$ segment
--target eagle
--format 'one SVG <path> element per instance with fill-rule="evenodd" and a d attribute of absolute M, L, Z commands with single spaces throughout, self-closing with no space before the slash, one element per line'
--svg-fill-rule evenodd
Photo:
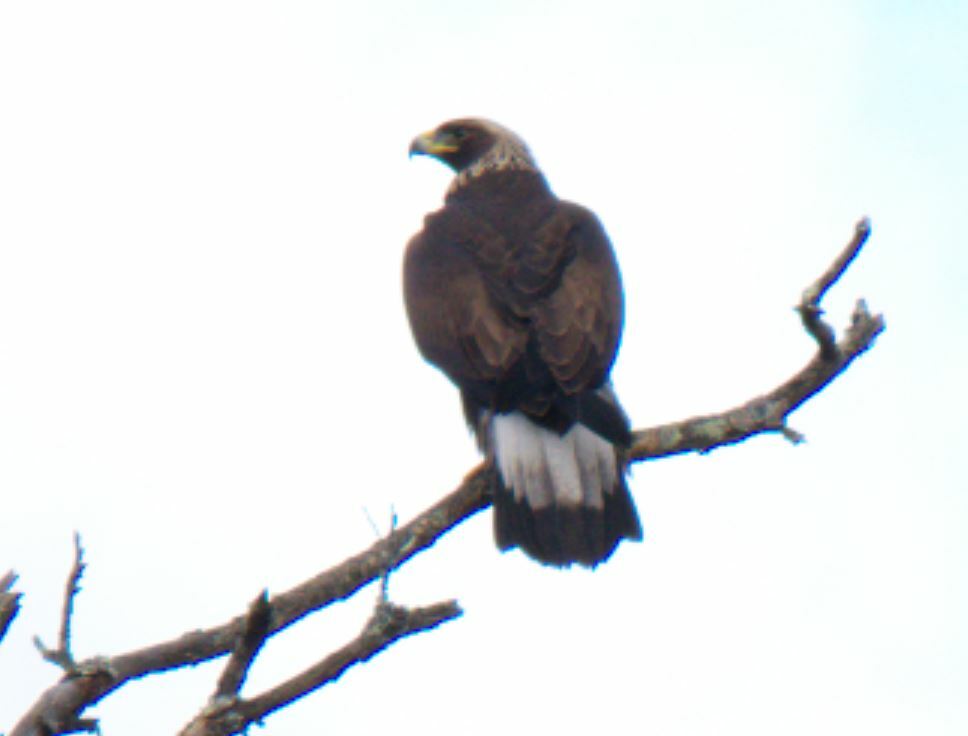
<path fill-rule="evenodd" d="M 591 568 L 608 559 L 622 539 L 641 540 L 641 525 L 626 483 L 626 452 L 631 442 L 630 424 L 609 381 L 623 326 L 623 291 L 616 258 L 603 226 L 590 210 L 555 197 L 524 141 L 509 129 L 483 118 L 454 119 L 414 138 L 409 155 L 430 155 L 456 172 L 441 208 L 425 217 L 422 229 L 407 244 L 403 266 L 405 306 L 415 342 L 424 359 L 442 371 L 459 388 L 466 420 L 492 468 L 495 542 L 501 551 L 517 547 L 541 563 L 564 568 L 576 563 Z"/>

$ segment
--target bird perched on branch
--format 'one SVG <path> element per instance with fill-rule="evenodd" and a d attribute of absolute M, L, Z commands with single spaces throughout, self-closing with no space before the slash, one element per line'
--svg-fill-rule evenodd
<path fill-rule="evenodd" d="M 631 444 L 630 425 L 608 380 L 623 328 L 623 293 L 617 263 L 607 235 L 594 213 L 555 197 L 524 142 L 511 131 L 491 121 L 471 118 L 449 121 L 413 140 L 409 153 L 434 156 L 456 172 L 441 209 L 426 216 L 423 228 L 407 245 L 404 264 L 404 299 L 415 341 L 424 358 L 445 373 L 460 390 L 465 416 L 494 471 L 494 525 L 497 545 L 502 549 L 517 547 L 544 564 L 594 566 L 608 558 L 623 538 L 641 540 L 641 527 L 625 481 L 624 451 Z"/>

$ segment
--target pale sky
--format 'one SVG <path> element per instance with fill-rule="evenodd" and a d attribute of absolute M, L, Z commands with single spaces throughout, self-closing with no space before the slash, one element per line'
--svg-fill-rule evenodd
<path fill-rule="evenodd" d="M 386 526 L 393 508 L 405 521 L 454 488 L 478 459 L 451 385 L 417 356 L 402 309 L 399 266 L 406 241 L 442 199 L 450 173 L 436 162 L 405 155 L 412 136 L 450 117 L 482 114 L 513 128 L 530 144 L 557 194 L 595 209 L 612 237 L 627 285 L 627 324 L 614 382 L 637 427 L 725 409 L 771 389 L 801 367 L 814 350 L 791 307 L 833 258 L 864 214 L 874 222 L 871 243 L 824 303 L 839 330 L 860 295 L 886 314 L 888 332 L 843 377 L 790 418 L 807 445 L 767 436 L 712 453 L 637 465 L 630 483 L 647 535 L 594 572 L 553 570 L 493 548 L 489 511 L 463 525 L 391 578 L 391 597 L 410 606 L 456 597 L 467 611 L 463 619 L 401 643 L 266 722 L 265 734 L 638 733 L 683 735 L 958 734 L 968 733 L 968 486 L 963 473 L 968 258 L 962 221 L 968 198 L 968 5 L 958 2 L 357 2 L 46 2 L 0 3 L 0 570 L 17 569 L 24 609 L 0 647 L 0 732 L 7 730 L 59 673 L 32 650 L 32 635 L 54 641 L 74 529 L 83 534 L 89 565 L 74 622 L 75 655 L 116 654 L 232 618 L 264 587 L 278 593 L 372 543 L 368 514 Z M 107 734 L 171 735 L 203 706 L 223 665 L 219 662 L 127 685 L 91 711 Z M 243 693 L 257 693 L 342 645 L 362 627 L 377 592 L 370 589 L 270 640 Z"/>

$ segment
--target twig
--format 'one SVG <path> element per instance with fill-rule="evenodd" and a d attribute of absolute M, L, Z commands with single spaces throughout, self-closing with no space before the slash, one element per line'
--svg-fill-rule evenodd
<path fill-rule="evenodd" d="M 0 577 L 0 642 L 4 638 L 12 622 L 19 612 L 20 608 L 19 601 L 22 595 L 12 589 L 18 577 L 12 569 Z"/>
<path fill-rule="evenodd" d="M 72 662 L 71 652 L 71 628 L 74 598 L 80 591 L 80 582 L 86 566 L 83 560 L 83 550 L 79 533 L 75 531 L 74 536 L 75 557 L 73 566 L 66 585 L 62 615 L 59 643 L 59 647 Z"/>
<path fill-rule="evenodd" d="M 71 652 L 71 627 L 74 598 L 80 591 L 80 581 L 83 575 L 86 565 L 83 560 L 83 550 L 79 533 L 75 532 L 74 537 L 75 556 L 73 565 L 67 580 L 63 601 L 62 615 L 57 648 L 51 649 L 45 646 L 39 636 L 34 636 L 34 644 L 41 653 L 44 659 L 58 665 L 69 674 L 77 672 L 77 665 Z"/>
<path fill-rule="evenodd" d="M 240 637 L 228 660 L 217 685 L 213 700 L 237 696 L 240 691 L 252 663 L 268 636 L 271 611 L 267 591 L 264 590 L 250 605 Z"/>
<path fill-rule="evenodd" d="M 784 424 L 779 430 L 782 436 L 792 444 L 797 445 L 802 443 L 806 440 L 803 434 Z"/>
<path fill-rule="evenodd" d="M 388 564 L 381 577 L 380 594 L 379 601 L 385 604 L 388 603 L 389 589 L 389 579 L 391 570 Z M 398 523 L 398 517 L 395 508 L 391 507 L 390 534 L 396 531 Z"/>
<path fill-rule="evenodd" d="M 273 712 L 337 679 L 350 667 L 368 660 L 395 642 L 411 635 L 432 629 L 461 615 L 462 611 L 454 600 L 425 607 L 412 609 L 381 602 L 359 636 L 348 644 L 297 675 L 255 697 L 245 700 L 235 699 L 213 703 L 195 718 L 180 732 L 180 736 L 226 736 L 242 732 L 252 723 L 257 723 Z"/>
<path fill-rule="evenodd" d="M 863 301 L 858 301 L 850 325 L 835 347 L 839 357 L 836 361 L 827 360 L 821 350 L 803 369 L 772 391 L 729 411 L 636 431 L 628 460 L 634 462 L 689 452 L 704 452 L 766 432 L 781 433 L 789 438 L 800 437 L 786 426 L 787 415 L 822 389 L 871 346 L 884 327 L 883 317 L 870 315 Z M 408 523 L 355 556 L 271 600 L 269 636 L 289 626 L 310 613 L 354 594 L 360 588 L 398 568 L 461 522 L 489 506 L 489 469 L 483 464 L 469 472 L 460 487 Z M 148 674 L 203 662 L 233 650 L 245 625 L 244 615 L 218 627 L 189 633 L 177 639 L 112 657 L 101 667 L 81 668 L 82 676 L 66 677 L 46 691 L 8 736 L 51 736 L 62 731 L 46 728 L 54 716 L 64 723 L 130 680 Z M 870 227 L 862 220 L 849 246 L 814 286 L 806 301 L 819 309 L 819 300 L 857 253 Z M 358 659 L 342 650 L 323 661 L 340 672 Z M 276 695 L 276 708 L 291 701 Z"/>
<path fill-rule="evenodd" d="M 800 303 L 797 308 L 805 328 L 818 342 L 822 356 L 825 360 L 834 361 L 840 357 L 833 328 L 822 320 L 823 311 L 820 307 L 820 302 L 827 291 L 841 276 L 860 251 L 870 234 L 871 228 L 869 218 L 863 218 L 856 224 L 854 235 L 837 258 L 823 274 L 803 292 Z"/>

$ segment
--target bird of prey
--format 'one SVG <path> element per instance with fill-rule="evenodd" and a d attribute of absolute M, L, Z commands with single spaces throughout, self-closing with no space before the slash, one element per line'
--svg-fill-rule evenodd
<path fill-rule="evenodd" d="M 404 258 L 404 297 L 412 332 L 420 353 L 459 387 L 466 419 L 493 469 L 494 528 L 498 548 L 519 548 L 535 560 L 554 566 L 584 565 L 592 568 L 609 557 L 623 538 L 641 540 L 641 526 L 626 484 L 624 455 L 631 442 L 630 425 L 608 380 L 623 328 L 623 295 L 619 271 L 609 239 L 595 214 L 583 207 L 556 198 L 524 142 L 515 133 L 489 120 L 469 118 L 449 121 L 413 140 L 409 153 L 435 157 L 456 172 L 441 209 L 426 216 L 422 229 L 409 241 Z"/>

